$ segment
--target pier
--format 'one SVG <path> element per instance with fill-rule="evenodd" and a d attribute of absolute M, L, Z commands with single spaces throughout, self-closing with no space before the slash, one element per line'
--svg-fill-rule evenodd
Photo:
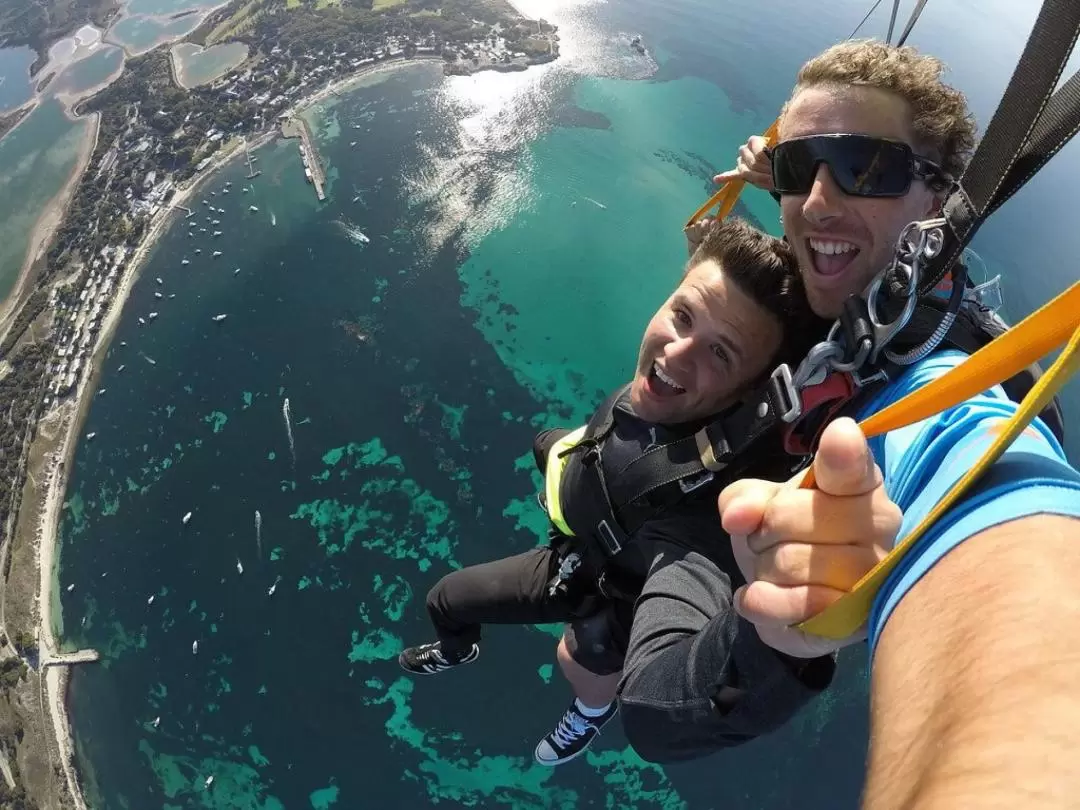
<path fill-rule="evenodd" d="M 100 655 L 97 650 L 91 649 L 84 649 L 78 651 L 67 653 L 56 653 L 47 655 L 42 658 L 40 665 L 43 669 L 50 666 L 72 665 L 82 663 L 90 663 L 100 661 Z"/>
<path fill-rule="evenodd" d="M 315 148 L 308 125 L 302 118 L 288 118 L 282 120 L 281 127 L 282 135 L 286 138 L 301 138 L 299 148 L 303 164 L 306 179 L 314 186 L 317 198 L 321 202 L 326 200 L 324 189 L 326 181 L 317 150 Z"/>
<path fill-rule="evenodd" d="M 244 145 L 245 159 L 247 166 L 248 172 L 246 176 L 248 180 L 253 179 L 261 174 L 261 170 L 255 169 L 255 163 L 258 159 L 257 157 L 253 156 L 245 140 Z"/>

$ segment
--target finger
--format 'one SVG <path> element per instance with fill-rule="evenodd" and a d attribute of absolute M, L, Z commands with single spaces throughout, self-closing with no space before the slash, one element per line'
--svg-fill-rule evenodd
<path fill-rule="evenodd" d="M 813 468 L 818 490 L 836 496 L 848 496 L 869 493 L 882 483 L 881 473 L 874 461 L 868 442 L 853 419 L 845 417 L 836 420 L 827 426 L 823 434 L 814 460 Z"/>
<path fill-rule="evenodd" d="M 789 587 L 775 585 L 767 582 L 757 581 L 739 589 L 735 595 L 734 604 L 738 614 L 756 625 L 765 626 L 786 626 L 804 621 L 819 613 L 845 595 L 845 591 L 818 585 L 809 585 Z"/>
<path fill-rule="evenodd" d="M 740 178 L 740 172 L 738 168 L 735 168 L 721 173 L 714 176 L 713 181 L 717 184 L 722 184 Z"/>
<path fill-rule="evenodd" d="M 768 502 L 782 485 L 772 482 L 755 479 L 741 479 L 724 488 L 718 498 L 718 507 L 724 530 L 730 534 L 747 534 L 757 531 Z"/>
<path fill-rule="evenodd" d="M 746 535 L 732 534 L 730 537 L 733 556 L 744 581 L 752 581 L 754 576 L 755 560 L 755 556 L 749 548 Z"/>
<path fill-rule="evenodd" d="M 766 164 L 763 171 L 750 170 L 744 175 L 744 179 L 749 183 L 757 187 L 771 192 L 774 188 L 770 165 Z"/>
<path fill-rule="evenodd" d="M 770 500 L 758 529 L 747 539 L 751 549 L 759 554 L 780 543 L 801 543 L 826 546 L 848 545 L 875 546 L 887 549 L 891 548 L 902 521 L 902 512 L 888 497 L 883 487 L 876 488 L 870 495 L 859 497 L 839 497 L 817 490 L 783 488 L 776 491 Z"/>
<path fill-rule="evenodd" d="M 754 166 L 757 161 L 758 155 L 750 148 L 749 143 L 740 147 L 737 162 L 747 169 L 749 169 Z"/>
<path fill-rule="evenodd" d="M 851 591 L 858 582 L 877 565 L 886 554 L 875 547 L 845 545 L 829 547 L 798 543 L 781 543 L 753 556 L 754 562 L 754 581 L 762 581 L 785 587 L 808 585 L 818 585 L 842 591 Z"/>
<path fill-rule="evenodd" d="M 762 155 L 767 145 L 766 139 L 762 136 L 758 135 L 754 135 L 749 138 L 746 144 L 743 148 L 747 148 L 750 153 L 755 156 Z"/>

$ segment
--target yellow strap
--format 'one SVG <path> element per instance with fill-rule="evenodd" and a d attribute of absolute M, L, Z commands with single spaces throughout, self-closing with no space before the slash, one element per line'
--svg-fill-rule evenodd
<path fill-rule="evenodd" d="M 731 212 L 745 185 L 745 181 L 740 179 L 726 181 L 717 192 L 693 214 L 687 222 L 685 227 L 688 228 L 694 225 L 715 207 L 720 206 L 715 216 L 716 221 L 722 220 Z M 778 136 L 779 118 L 763 134 L 768 146 L 772 144 Z"/>
<path fill-rule="evenodd" d="M 858 582 L 854 588 L 822 612 L 798 625 L 799 629 L 823 637 L 838 639 L 848 637 L 866 623 L 875 596 L 889 574 L 919 538 L 957 502 L 968 489 L 1002 454 L 1011 443 L 1049 403 L 1059 390 L 1080 367 L 1080 281 L 944 375 L 859 424 L 868 438 L 914 423 L 961 403 L 1018 373 L 1068 340 L 1061 355 L 1033 387 L 1014 414 L 1004 424 L 997 438 L 976 463 L 951 489 L 911 533 L 902 539 L 879 564 Z M 801 484 L 802 488 L 814 487 L 812 469 Z"/>
<path fill-rule="evenodd" d="M 565 520 L 561 509 L 560 494 L 561 478 L 570 457 L 562 455 L 566 450 L 575 445 L 584 437 L 587 426 L 581 426 L 556 442 L 549 450 L 545 470 L 545 491 L 546 507 L 550 521 L 566 536 L 575 536 Z"/>

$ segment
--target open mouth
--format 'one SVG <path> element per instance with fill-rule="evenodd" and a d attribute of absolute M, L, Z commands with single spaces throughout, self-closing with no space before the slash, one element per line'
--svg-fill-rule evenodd
<path fill-rule="evenodd" d="M 824 276 L 837 276 L 844 272 L 860 252 L 859 248 L 851 242 L 840 240 L 830 240 L 811 238 L 806 240 L 814 271 L 818 274 Z"/>
<path fill-rule="evenodd" d="M 651 395 L 661 398 L 665 398 L 677 396 L 686 393 L 686 388 L 675 380 L 672 376 L 661 368 L 658 363 L 654 362 L 645 379 L 645 385 Z"/>

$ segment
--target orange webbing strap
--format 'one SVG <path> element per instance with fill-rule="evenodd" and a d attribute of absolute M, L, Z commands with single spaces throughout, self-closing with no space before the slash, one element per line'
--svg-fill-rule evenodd
<path fill-rule="evenodd" d="M 951 489 L 911 533 L 898 542 L 885 558 L 856 584 L 854 588 L 822 612 L 798 625 L 799 629 L 819 636 L 838 639 L 848 637 L 866 623 L 875 596 L 889 574 L 919 538 L 957 502 L 969 488 L 1002 454 L 1012 442 L 1048 404 L 1069 378 L 1080 369 L 1080 286 L 1079 282 L 972 355 L 944 375 L 863 421 L 859 425 L 868 438 L 912 424 L 961 403 L 1022 371 L 1067 341 L 1061 355 L 1037 382 L 1014 413 L 1005 423 L 996 439 L 975 464 Z M 802 488 L 814 487 L 811 469 L 801 484 Z"/>
<path fill-rule="evenodd" d="M 715 215 L 717 221 L 723 220 L 730 213 L 739 197 L 745 185 L 745 181 L 738 179 L 726 181 L 721 187 L 709 200 L 696 210 L 684 226 L 688 228 L 694 225 L 715 207 L 720 206 Z M 769 145 L 776 141 L 778 130 L 779 118 L 764 132 L 763 136 Z"/>

